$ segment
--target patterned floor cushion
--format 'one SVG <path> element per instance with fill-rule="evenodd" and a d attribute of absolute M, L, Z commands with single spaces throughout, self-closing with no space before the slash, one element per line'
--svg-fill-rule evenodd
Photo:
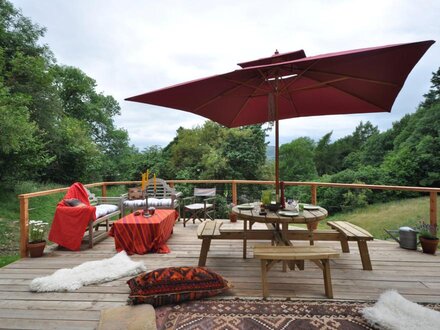
<path fill-rule="evenodd" d="M 158 269 L 151 272 L 141 274 L 127 281 L 131 291 L 129 297 L 129 304 L 135 304 L 147 303 L 156 307 L 163 305 L 181 302 L 181 301 L 194 300 L 217 295 L 227 290 L 231 287 L 227 280 L 218 274 L 209 270 L 204 267 L 171 267 Z"/>

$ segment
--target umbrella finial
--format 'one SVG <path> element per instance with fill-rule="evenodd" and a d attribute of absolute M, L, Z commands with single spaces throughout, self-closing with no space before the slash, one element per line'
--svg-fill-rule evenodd
<path fill-rule="evenodd" d="M 278 55 L 279 53 L 278 49 L 276 49 L 273 55 Z"/>

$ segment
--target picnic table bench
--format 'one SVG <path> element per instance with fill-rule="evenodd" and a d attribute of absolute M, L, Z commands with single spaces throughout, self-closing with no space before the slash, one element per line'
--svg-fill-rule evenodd
<path fill-rule="evenodd" d="M 268 297 L 268 288 L 267 283 L 268 271 L 279 261 L 299 261 L 298 265 L 300 270 L 304 270 L 304 261 L 309 260 L 313 262 L 322 270 L 323 274 L 325 293 L 328 298 L 333 298 L 333 293 L 331 279 L 330 264 L 329 260 L 335 258 L 339 257 L 339 253 L 331 248 L 311 246 L 303 247 L 281 246 L 259 245 L 254 246 L 254 258 L 261 259 L 261 273 L 263 297 Z"/>
<path fill-rule="evenodd" d="M 327 223 L 333 229 L 319 229 L 311 231 L 304 229 L 297 229 L 289 230 L 286 234 L 289 240 L 296 241 L 340 241 L 341 247 L 343 253 L 350 253 L 348 241 L 357 241 L 363 270 L 372 270 L 372 266 L 368 248 L 367 241 L 374 239 L 373 236 L 364 229 L 345 221 L 331 221 Z M 205 266 L 212 239 L 265 240 L 274 241 L 276 239 L 274 230 L 266 229 L 248 230 L 245 232 L 240 229 L 226 229 L 222 228 L 223 222 L 219 220 L 202 222 L 198 227 L 197 234 L 198 238 L 202 240 L 202 244 L 199 259 L 199 266 Z"/>

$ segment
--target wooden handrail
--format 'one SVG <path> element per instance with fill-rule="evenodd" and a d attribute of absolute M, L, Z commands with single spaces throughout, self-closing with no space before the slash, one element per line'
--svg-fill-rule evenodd
<path fill-rule="evenodd" d="M 414 192 L 424 192 L 430 194 L 430 223 L 433 227 L 437 228 L 437 195 L 440 191 L 440 188 L 432 188 L 405 186 L 394 186 L 380 185 L 358 184 L 336 183 L 314 182 L 300 182 L 286 181 L 284 186 L 310 186 L 311 190 L 311 204 L 318 204 L 317 193 L 317 188 L 320 187 L 358 189 L 385 190 L 411 191 Z M 53 194 L 66 192 L 70 187 L 61 188 L 25 194 L 21 194 L 18 196 L 20 203 L 20 257 L 27 257 L 27 246 L 29 214 L 29 199 Z M 232 202 L 236 205 L 238 200 L 237 187 L 240 184 L 275 185 L 274 181 L 238 180 L 167 180 L 166 182 L 173 186 L 177 183 L 206 184 L 231 184 Z M 84 186 L 89 188 L 94 187 L 101 187 L 102 196 L 106 196 L 108 186 L 121 185 L 127 185 L 140 184 L 142 181 L 119 181 L 115 182 L 104 182 L 84 184 Z"/>

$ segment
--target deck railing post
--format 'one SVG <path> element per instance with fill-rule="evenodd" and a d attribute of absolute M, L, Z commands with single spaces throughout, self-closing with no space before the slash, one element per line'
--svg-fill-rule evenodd
<path fill-rule="evenodd" d="M 430 224 L 432 227 L 433 234 L 436 234 L 435 230 L 437 229 L 437 192 L 430 192 Z"/>
<path fill-rule="evenodd" d="M 28 235 L 29 209 L 29 200 L 28 198 L 23 196 L 19 196 L 20 202 L 20 257 L 23 258 L 27 257 L 28 253 L 27 248 Z"/>
<path fill-rule="evenodd" d="M 237 205 L 237 199 L 238 201 L 237 194 L 237 184 L 234 179 L 233 181 L 232 179 L 232 203 L 235 205 Z"/>
<path fill-rule="evenodd" d="M 103 183 L 102 187 L 101 185 L 101 192 L 102 190 L 101 195 L 102 197 L 106 197 L 107 195 L 107 187 L 106 183 Z"/>
<path fill-rule="evenodd" d="M 312 184 L 311 187 L 311 201 L 312 205 L 317 205 L 317 185 Z"/>

